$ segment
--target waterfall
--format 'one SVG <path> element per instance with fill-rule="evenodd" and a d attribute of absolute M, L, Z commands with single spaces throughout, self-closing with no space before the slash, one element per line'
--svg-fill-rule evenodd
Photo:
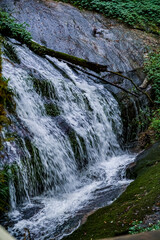
<path fill-rule="evenodd" d="M 3 75 L 10 79 L 9 84 L 14 93 L 14 99 L 16 103 L 16 113 L 11 115 L 12 124 L 11 128 L 15 136 L 15 143 L 6 143 L 10 160 L 14 166 L 14 178 L 10 183 L 10 192 L 12 203 L 12 208 L 9 214 L 12 223 L 9 231 L 19 239 L 23 234 L 24 227 L 29 229 L 35 240 L 38 239 L 48 239 L 54 236 L 54 239 L 60 239 L 72 229 L 77 227 L 83 215 L 88 211 L 110 203 L 123 191 L 123 186 L 129 183 L 125 178 L 124 173 L 125 165 L 132 161 L 134 157 L 122 151 L 118 142 L 122 136 L 122 125 L 119 107 L 117 102 L 103 84 L 97 84 L 86 75 L 72 69 L 66 64 L 48 56 L 42 58 L 32 53 L 27 47 L 15 45 L 16 51 L 21 64 L 14 63 L 5 57 L 3 61 Z M 112 191 L 112 197 L 108 192 Z"/>

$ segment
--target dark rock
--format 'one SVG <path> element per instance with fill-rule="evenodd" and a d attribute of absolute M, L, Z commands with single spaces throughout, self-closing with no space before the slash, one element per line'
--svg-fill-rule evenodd
<path fill-rule="evenodd" d="M 160 142 L 159 142 L 157 143 L 156 143 L 148 149 L 142 152 L 136 157 L 135 162 L 128 165 L 126 170 L 126 174 L 127 178 L 134 179 L 140 174 L 148 167 L 157 164 L 159 161 L 160 163 Z"/>

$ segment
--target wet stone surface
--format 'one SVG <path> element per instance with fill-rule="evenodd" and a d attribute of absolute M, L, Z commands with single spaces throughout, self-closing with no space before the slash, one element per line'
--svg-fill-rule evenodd
<path fill-rule="evenodd" d="M 47 1 L 23 0 L 19 1 L 9 0 L 2 0 L 0 4 L 1 7 L 7 6 L 10 10 L 14 10 L 13 16 L 15 16 L 18 21 L 27 23 L 30 25 L 27 29 L 32 33 L 33 39 L 41 44 L 53 49 L 59 51 L 95 62 L 107 65 L 109 69 L 116 71 L 127 72 L 142 67 L 143 63 L 143 55 L 145 51 L 145 47 L 143 41 L 139 38 L 138 34 L 131 31 L 121 24 L 114 20 L 105 18 L 99 14 L 86 11 L 81 11 L 76 8 L 69 5 L 52 1 Z"/>

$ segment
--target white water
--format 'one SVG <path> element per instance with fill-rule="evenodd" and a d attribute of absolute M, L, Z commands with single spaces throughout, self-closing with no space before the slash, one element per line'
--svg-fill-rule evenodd
<path fill-rule="evenodd" d="M 78 226 L 83 215 L 93 209 L 108 204 L 116 198 L 122 191 L 122 186 L 130 183 L 125 179 L 124 170 L 126 165 L 132 161 L 134 157 L 127 154 L 122 151 L 116 138 L 122 134 L 122 127 L 119 108 L 117 103 L 111 94 L 100 84 L 96 84 L 85 75 L 79 75 L 75 73 L 66 64 L 50 58 L 46 59 L 41 58 L 35 55 L 26 48 L 20 47 L 16 47 L 18 55 L 21 60 L 21 66 L 14 64 L 7 60 L 3 61 L 3 75 L 10 79 L 10 85 L 15 94 L 16 108 L 17 115 L 21 122 L 21 126 L 19 136 L 21 136 L 21 147 L 8 143 L 8 147 L 10 154 L 17 165 L 18 186 L 14 186 L 14 182 L 10 183 L 11 205 L 13 207 L 9 215 L 13 225 L 9 229 L 19 240 L 24 231 L 24 228 L 28 228 L 35 240 L 52 238 L 56 239 L 60 239 L 66 234 Z M 45 103 L 56 104 L 60 112 L 60 116 L 55 117 L 47 115 L 45 105 Z M 23 131 L 27 133 L 27 137 L 32 147 L 32 151 L 28 148 Z M 23 204 L 17 205 L 16 194 Z M 49 61 L 51 61 L 57 66 L 55 68 Z M 43 88 L 37 81 L 43 82 Z M 113 190 L 113 196 L 110 194 Z M 74 139 L 74 147 L 72 142 Z"/>

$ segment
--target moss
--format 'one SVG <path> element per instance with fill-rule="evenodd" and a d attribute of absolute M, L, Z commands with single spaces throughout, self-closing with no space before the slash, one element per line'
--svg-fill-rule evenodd
<path fill-rule="evenodd" d="M 0 214 L 2 214 L 8 210 L 9 208 L 9 188 L 8 183 L 9 179 L 8 175 L 7 168 L 2 169 L 4 170 L 0 170 Z"/>
<path fill-rule="evenodd" d="M 77 165 L 80 170 L 85 167 L 88 163 L 87 151 L 86 146 L 84 140 L 81 136 L 76 134 L 73 130 L 71 130 L 68 135 L 71 145 L 72 149 L 74 153 L 75 159 L 77 163 Z"/>
<path fill-rule="evenodd" d="M 1 133 L 3 127 L 5 126 L 5 127 L 10 124 L 10 120 L 7 115 L 7 109 L 10 109 L 10 103 L 12 102 L 14 106 L 13 98 L 12 100 L 12 98 L 13 94 L 11 90 L 8 86 L 8 83 L 9 79 L 4 78 L 2 75 L 2 59 L 1 54 L 2 54 L 1 50 L 3 39 L 4 38 L 0 37 L 0 149 L 2 149 L 4 140 Z"/>
<path fill-rule="evenodd" d="M 4 47 L 4 52 L 7 57 L 12 61 L 16 63 L 20 64 L 20 60 L 17 55 L 16 49 L 10 44 L 8 42 L 4 41 L 3 43 Z"/>
<path fill-rule="evenodd" d="M 152 151 L 140 161 L 144 164 L 140 164 L 136 171 L 137 177 L 135 181 L 130 184 L 126 190 L 112 205 L 102 208 L 97 211 L 93 215 L 89 216 L 87 222 L 83 225 L 71 235 L 63 239 L 70 240 L 88 240 L 93 239 L 93 240 L 107 237 L 111 237 L 123 234 L 128 233 L 130 226 L 132 226 L 132 222 L 137 220 L 141 220 L 148 214 L 152 214 L 152 207 L 158 199 L 160 192 L 160 186 L 159 182 L 160 176 L 160 143 L 157 148 L 157 154 L 155 154 L 155 159 Z"/>
<path fill-rule="evenodd" d="M 36 92 L 40 95 L 44 97 L 55 99 L 57 99 L 57 95 L 54 87 L 53 84 L 45 79 L 40 79 L 33 77 L 32 77 L 29 79 L 33 82 L 33 86 Z"/>
<path fill-rule="evenodd" d="M 60 111 L 56 105 L 52 103 L 48 104 L 46 104 L 44 105 L 46 110 L 47 115 L 55 117 L 59 115 L 60 115 Z"/>
<path fill-rule="evenodd" d="M 56 51 L 53 50 L 39 44 L 33 41 L 31 41 L 27 44 L 30 49 L 37 54 L 43 57 L 46 55 L 57 58 L 57 59 L 64 60 L 70 63 L 75 64 L 80 66 L 85 67 L 96 72 L 105 71 L 107 67 L 103 65 L 102 65 L 82 59 L 68 54 Z"/>
<path fill-rule="evenodd" d="M 142 171 L 147 171 L 147 169 L 151 166 L 152 166 L 156 163 L 160 161 L 160 143 L 157 143 L 152 146 L 152 147 L 138 155 L 138 157 L 136 159 L 136 164 L 132 167 L 127 169 L 127 176 L 129 176 L 129 178 L 134 178 L 134 180 L 137 176 L 142 174 L 144 172 Z"/>

